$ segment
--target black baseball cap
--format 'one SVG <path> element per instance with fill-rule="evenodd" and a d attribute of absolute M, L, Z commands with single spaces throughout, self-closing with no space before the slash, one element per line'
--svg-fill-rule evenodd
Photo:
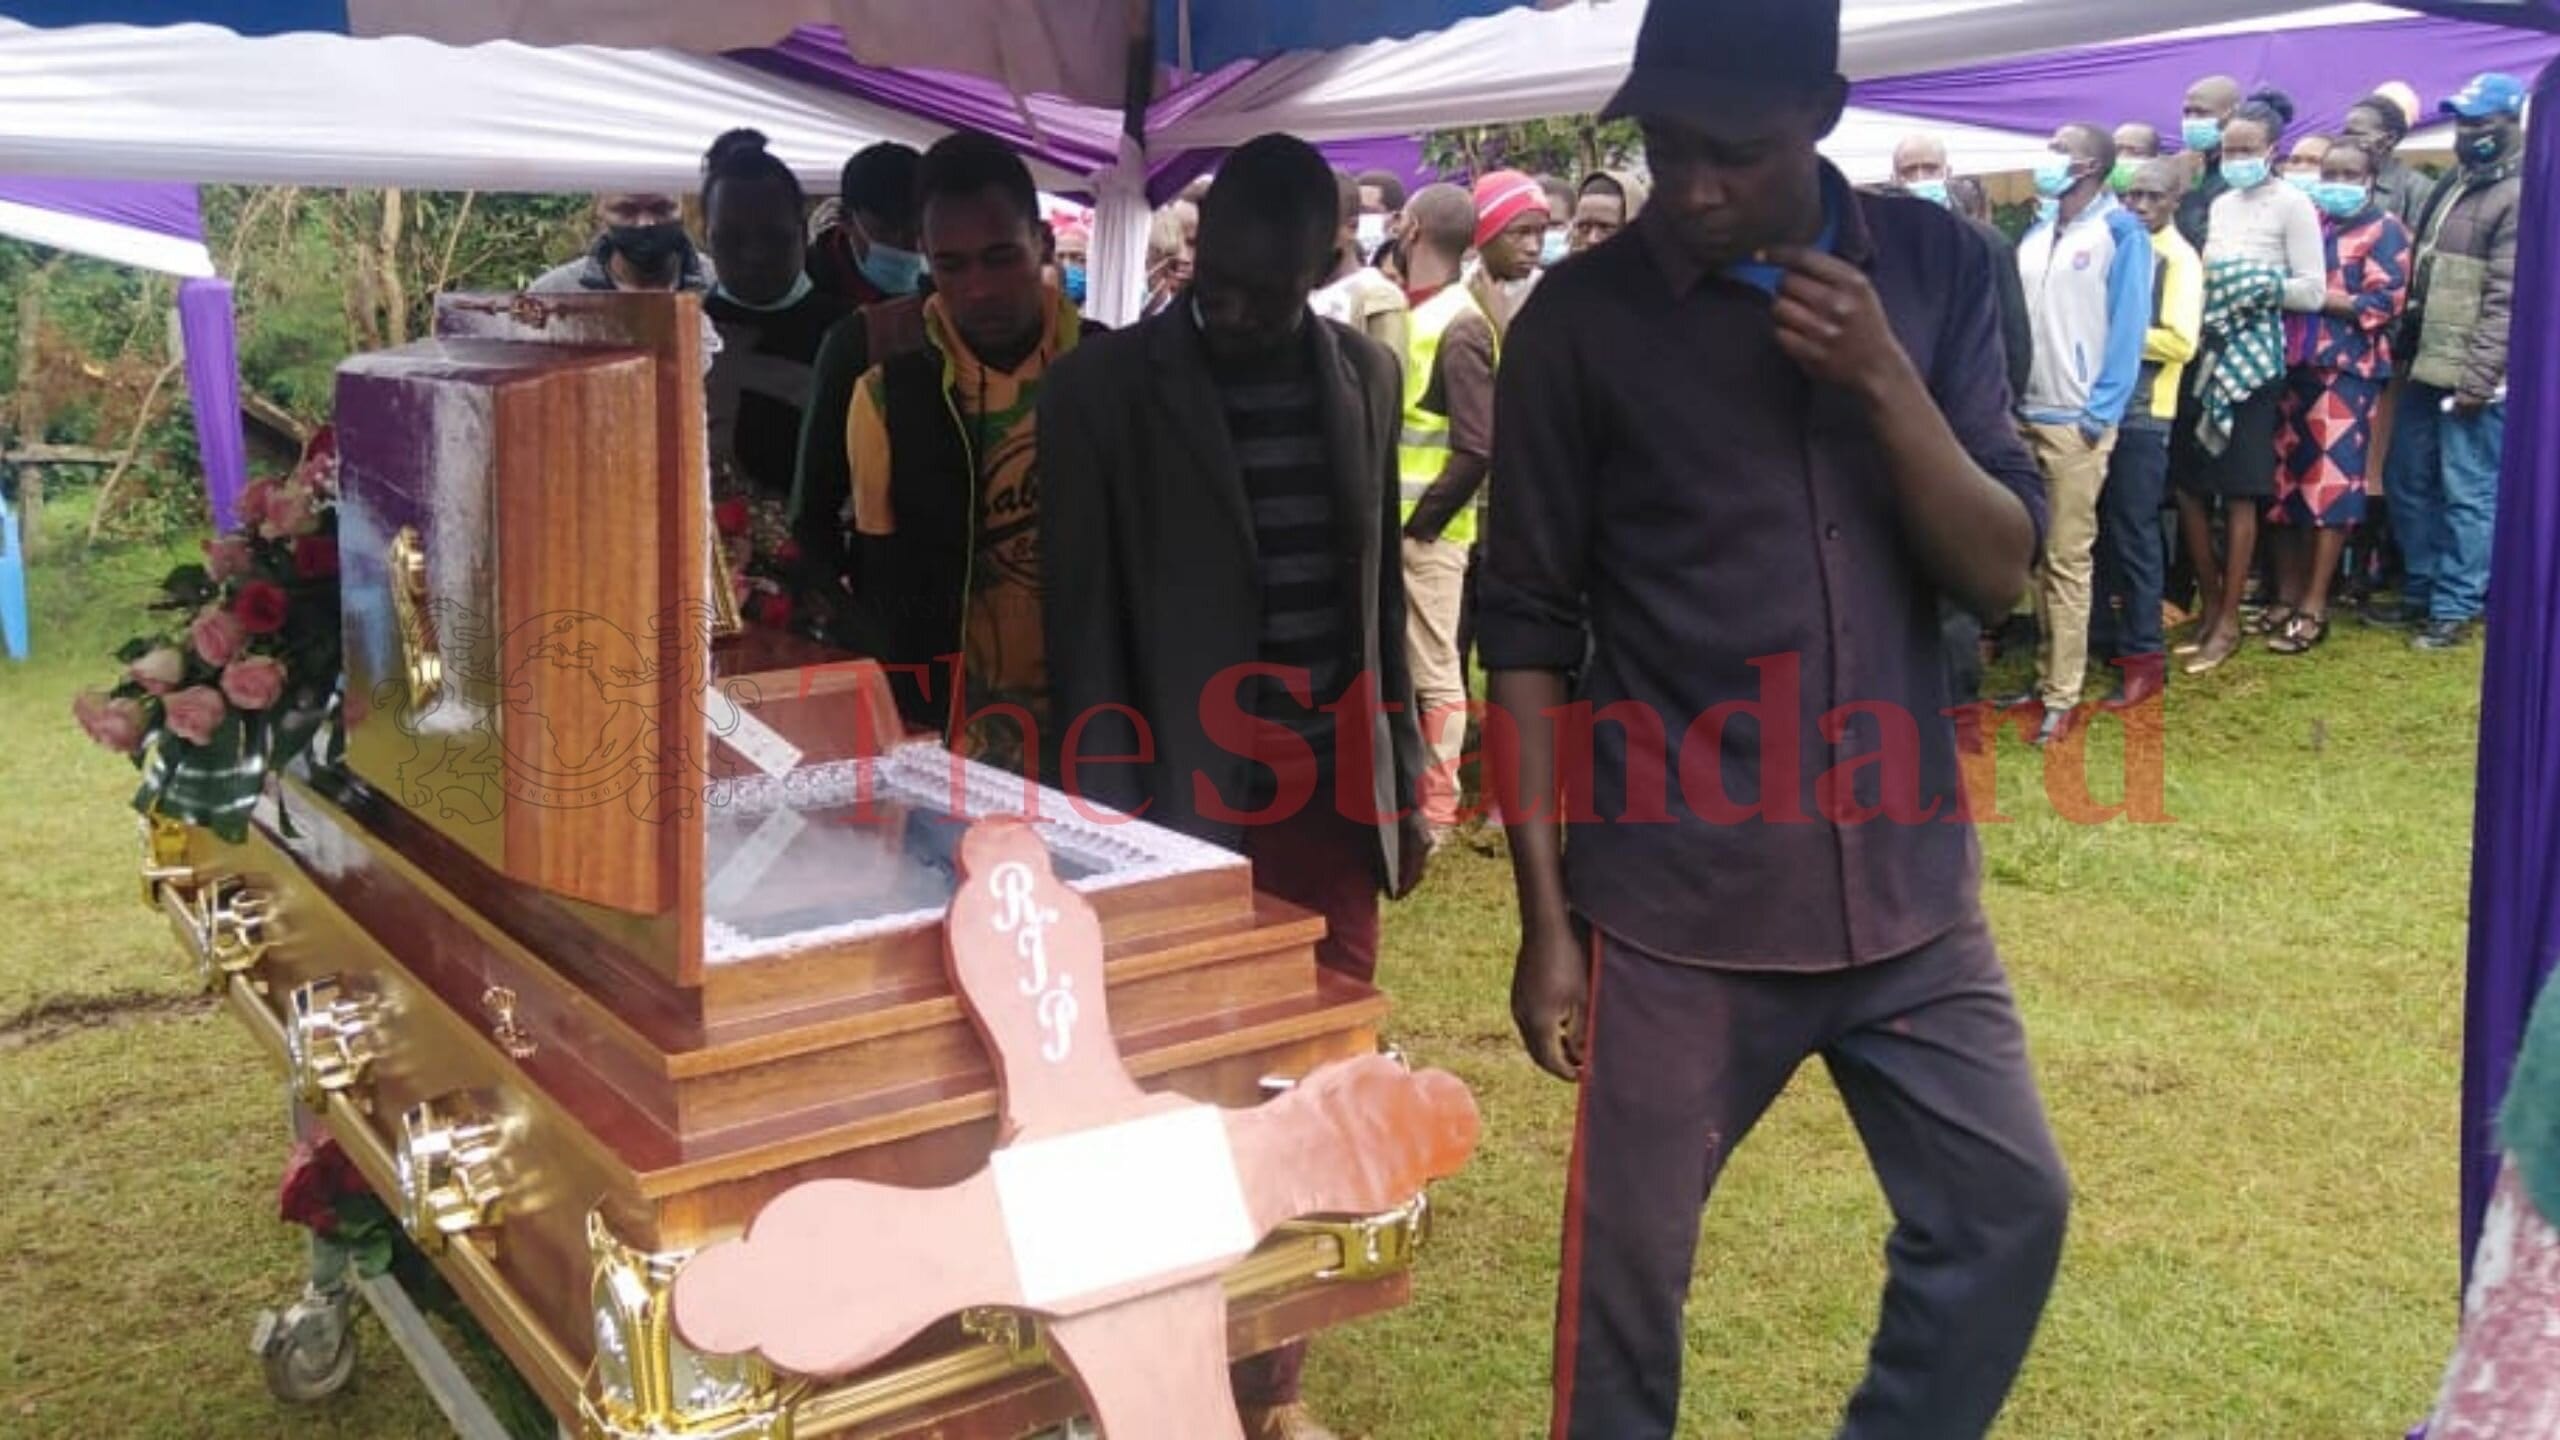
<path fill-rule="evenodd" d="M 1656 117 L 1675 120 L 1712 121 L 1821 85 L 1839 74 L 1841 0 L 1651 0 L 1641 27 L 1631 68 L 1625 81 L 1601 113 L 1603 119 Z"/>

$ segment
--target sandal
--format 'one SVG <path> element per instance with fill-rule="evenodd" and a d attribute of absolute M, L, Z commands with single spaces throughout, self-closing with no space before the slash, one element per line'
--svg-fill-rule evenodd
<path fill-rule="evenodd" d="M 2304 655 L 2319 647 L 2324 641 L 2329 628 L 2326 614 L 2312 614 L 2305 612 L 2296 615 L 2281 635 L 2269 640 L 2266 648 L 2272 653 L 2289 656 Z"/>
<path fill-rule="evenodd" d="M 2283 635 L 2290 629 L 2299 612 L 2292 606 L 2278 601 L 2251 616 L 2244 606 L 2241 632 L 2244 636 Z"/>
<path fill-rule="evenodd" d="M 2211 641 L 2184 666 L 2184 672 L 2191 676 L 2200 676 L 2218 669 L 2237 654 L 2242 643 L 2239 636 L 2233 635 L 2227 642 L 2219 639 Z"/>
<path fill-rule="evenodd" d="M 2210 614 L 2200 614 L 2197 618 L 2198 622 L 2187 638 L 2171 646 L 2171 653 L 2182 657 L 2195 655 L 2201 651 L 2220 623 Z"/>

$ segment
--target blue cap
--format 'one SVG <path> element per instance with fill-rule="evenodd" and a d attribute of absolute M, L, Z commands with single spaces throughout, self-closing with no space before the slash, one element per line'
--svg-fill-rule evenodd
<path fill-rule="evenodd" d="M 2488 72 L 2475 77 L 2464 89 L 2442 103 L 2440 111 L 2468 120 L 2479 120 L 2498 115 L 2521 116 L 2527 89 L 2515 76 L 2497 72 Z"/>

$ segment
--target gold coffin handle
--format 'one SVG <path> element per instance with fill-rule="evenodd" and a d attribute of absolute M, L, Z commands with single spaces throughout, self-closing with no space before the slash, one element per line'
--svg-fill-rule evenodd
<path fill-rule="evenodd" d="M 443 682 L 441 654 L 429 604 L 427 561 L 423 540 L 414 526 L 403 526 L 393 537 L 387 555 L 391 598 L 402 650 L 403 672 L 412 710 L 425 710 L 438 698 Z"/>
<path fill-rule="evenodd" d="M 230 977 L 239 975 L 262 994 L 266 984 L 255 971 L 276 940 L 273 896 L 236 876 L 221 876 L 192 891 L 175 884 L 158 885 L 159 904 L 193 958 L 209 993 L 221 993 Z"/>

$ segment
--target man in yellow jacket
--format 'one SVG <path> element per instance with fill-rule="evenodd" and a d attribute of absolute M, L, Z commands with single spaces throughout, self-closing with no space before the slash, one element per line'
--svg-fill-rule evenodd
<path fill-rule="evenodd" d="M 2186 184 L 2176 161 L 2153 158 L 2139 167 L 2121 198 L 2151 232 L 2154 266 L 2153 313 L 2135 393 L 2122 422 L 2100 498 L 2091 650 L 2119 671 L 2112 705 L 2138 705 L 2164 688 L 2166 671 L 2162 620 L 2165 552 L 2159 512 L 2166 503 L 2170 440 L 2186 365 L 2195 357 L 2200 343 L 2204 289 L 2204 264 L 2174 224 Z"/>
<path fill-rule="evenodd" d="M 1423 736 L 1433 764 L 1422 786 L 1421 805 L 1435 837 L 1458 820 L 1458 771 L 1466 737 L 1468 692 L 1458 641 L 1468 559 L 1477 534 L 1477 499 L 1489 472 L 1498 321 L 1462 272 L 1468 250 L 1480 249 L 1488 279 L 1511 282 L 1531 272 L 1539 246 L 1535 237 L 1522 244 L 1512 230 L 1545 232 L 1545 197 L 1537 182 L 1513 172 L 1498 172 L 1482 181 L 1475 196 L 1455 185 L 1435 184 L 1416 193 L 1406 211 L 1406 287 L 1412 310 L 1408 329 L 1404 416 L 1399 454 L 1408 655 Z"/>

